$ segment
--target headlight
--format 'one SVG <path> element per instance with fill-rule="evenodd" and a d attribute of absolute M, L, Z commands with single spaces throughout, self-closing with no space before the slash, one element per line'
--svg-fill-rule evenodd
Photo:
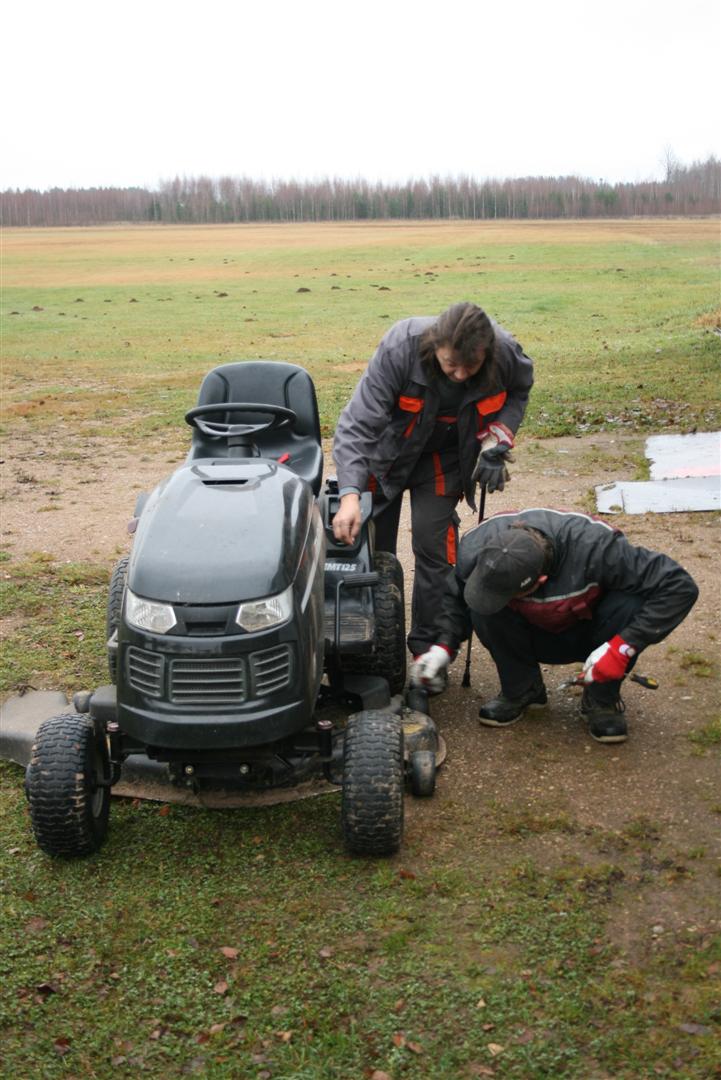
<path fill-rule="evenodd" d="M 126 618 L 129 623 L 141 629 L 162 634 L 166 633 L 176 625 L 177 621 L 171 605 L 145 599 L 137 596 L 127 589 L 125 612 Z"/>
<path fill-rule="evenodd" d="M 258 632 L 282 624 L 290 619 L 293 609 L 293 602 L 292 585 L 282 593 L 275 596 L 240 604 L 236 617 L 237 624 L 248 632 Z"/>

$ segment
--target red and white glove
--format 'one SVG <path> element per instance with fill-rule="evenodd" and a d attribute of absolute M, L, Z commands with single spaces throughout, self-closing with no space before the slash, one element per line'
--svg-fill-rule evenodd
<path fill-rule="evenodd" d="M 514 436 L 510 429 L 502 423 L 497 421 L 489 424 L 488 428 L 481 432 L 481 442 L 480 446 L 481 450 L 484 454 L 490 451 L 495 451 L 496 455 L 505 454 L 515 446 Z"/>
<path fill-rule="evenodd" d="M 636 655 L 637 651 L 634 647 L 626 643 L 619 635 L 615 635 L 610 641 L 604 643 L 592 651 L 584 663 L 583 672 L 583 679 L 585 683 L 619 680 L 624 677 L 630 660 Z"/>
<path fill-rule="evenodd" d="M 428 651 L 416 657 L 410 668 L 410 687 L 422 687 L 433 693 L 439 693 L 445 690 L 447 682 L 446 670 L 451 660 L 451 653 L 444 645 L 432 645 Z"/>

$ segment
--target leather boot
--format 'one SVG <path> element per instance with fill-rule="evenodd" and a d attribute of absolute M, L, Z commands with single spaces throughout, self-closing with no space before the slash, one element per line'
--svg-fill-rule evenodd
<path fill-rule="evenodd" d="M 512 698 L 508 697 L 502 692 L 495 698 L 483 704 L 479 711 L 479 719 L 481 724 L 494 727 L 505 726 L 513 723 L 520 718 L 524 710 L 530 706 L 544 706 L 547 702 L 547 695 L 543 681 L 534 684 L 520 696 Z"/>

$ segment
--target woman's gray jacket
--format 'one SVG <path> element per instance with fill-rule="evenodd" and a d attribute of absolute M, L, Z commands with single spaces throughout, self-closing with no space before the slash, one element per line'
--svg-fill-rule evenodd
<path fill-rule="evenodd" d="M 382 339 L 338 421 L 333 449 L 340 490 L 354 488 L 364 492 L 373 476 L 389 501 L 402 491 L 434 428 L 439 408 L 439 396 L 433 376 L 425 370 L 419 355 L 420 340 L 425 330 L 436 321 L 435 317 L 414 317 L 397 322 Z M 492 420 L 500 421 L 515 434 L 524 415 L 533 381 L 533 363 L 515 339 L 499 325 L 494 323 L 496 338 L 496 381 L 490 387 L 482 377 L 470 380 L 457 417 L 463 492 L 470 506 L 475 509 L 474 484 L 470 477 L 479 452 L 479 438 Z"/>

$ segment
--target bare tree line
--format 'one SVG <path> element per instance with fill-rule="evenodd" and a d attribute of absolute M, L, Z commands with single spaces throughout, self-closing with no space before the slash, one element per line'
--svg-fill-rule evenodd
<path fill-rule="evenodd" d="M 6 190 L 0 194 L 3 226 L 79 226 L 121 222 L 190 223 L 358 221 L 362 220 L 505 219 L 554 219 L 717 214 L 721 208 L 721 161 L 713 157 L 686 167 L 668 155 L 665 180 L 613 184 L 575 177 L 531 177 L 506 180 L 434 177 L 398 184 L 329 178 L 315 181 L 276 180 L 270 181 L 231 177 L 178 178 L 160 183 L 156 191 L 139 188 L 107 188 L 32 190 Z"/>

